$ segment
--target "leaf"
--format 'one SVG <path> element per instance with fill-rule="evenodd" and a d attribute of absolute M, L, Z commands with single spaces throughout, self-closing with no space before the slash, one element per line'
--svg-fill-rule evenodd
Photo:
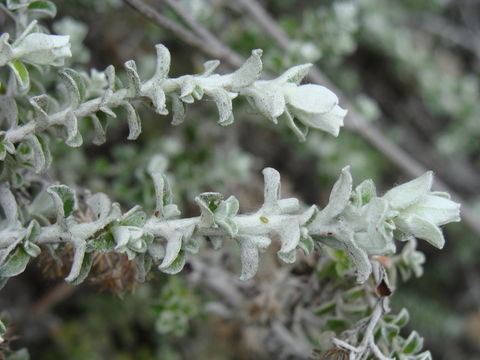
<path fill-rule="evenodd" d="M 85 257 L 86 248 L 86 244 L 85 240 L 78 238 L 72 239 L 74 248 L 74 252 L 73 261 L 70 272 L 65 279 L 67 282 L 71 282 L 77 284 L 82 282 L 88 273 L 90 269 L 91 263 L 89 265 L 88 255 L 86 261 L 84 261 Z M 81 280 L 80 282 L 77 280 Z"/>
<path fill-rule="evenodd" d="M 195 254 L 198 253 L 200 246 L 199 241 L 198 243 L 198 238 L 194 237 L 189 237 L 185 243 L 184 241 L 184 247 L 185 251 L 191 253 L 191 254 Z"/>
<path fill-rule="evenodd" d="M 168 181 L 165 175 L 162 174 L 159 170 L 165 169 L 167 165 L 167 161 L 162 155 L 156 155 L 150 162 L 148 167 L 148 171 L 150 174 L 154 183 L 155 192 L 156 198 L 156 205 L 155 216 L 158 217 L 168 218 L 176 216 L 180 214 L 176 205 L 171 204 L 172 200 L 172 192 Z"/>
<path fill-rule="evenodd" d="M 46 161 L 45 155 L 41 144 L 37 137 L 34 135 L 29 135 L 26 139 L 32 151 L 33 155 L 34 169 L 37 174 L 42 172 L 45 169 Z"/>
<path fill-rule="evenodd" d="M 345 318 L 341 317 L 330 317 L 326 319 L 325 328 L 328 330 L 334 331 L 336 333 L 340 333 L 348 328 L 350 324 L 349 323 Z"/>
<path fill-rule="evenodd" d="M 127 87 L 129 91 L 130 96 L 133 97 L 137 97 L 140 93 L 141 85 L 141 81 L 138 74 L 135 61 L 131 60 L 129 60 L 124 64 L 125 70 L 126 68 L 128 82 Z"/>
<path fill-rule="evenodd" d="M 306 255 L 308 255 L 312 253 L 314 248 L 314 242 L 312 238 L 312 237 L 307 234 L 302 234 L 298 245 Z"/>
<path fill-rule="evenodd" d="M 26 92 L 30 87 L 30 79 L 28 71 L 24 64 L 22 63 L 18 60 L 12 60 L 14 61 L 8 63 L 9 66 L 13 72 L 20 90 Z"/>
<path fill-rule="evenodd" d="M 67 130 L 67 137 L 66 144 L 71 147 L 78 147 L 82 145 L 83 141 L 82 137 L 78 130 L 78 125 L 77 118 L 74 114 L 73 111 L 69 111 L 66 115 L 64 124 Z"/>
<path fill-rule="evenodd" d="M 6 1 L 7 5 L 7 8 L 10 10 L 17 10 L 22 8 L 23 7 L 27 7 L 31 0 L 8 0 Z"/>
<path fill-rule="evenodd" d="M 162 270 L 169 268 L 175 261 L 179 255 L 182 246 L 182 242 L 183 234 L 179 231 L 173 231 L 167 238 L 166 250 L 164 259 L 158 268 Z"/>
<path fill-rule="evenodd" d="M 314 310 L 314 314 L 317 316 L 321 316 L 328 313 L 334 311 L 337 305 L 337 301 L 335 298 L 334 300 L 326 301 L 328 302 L 324 303 Z"/>
<path fill-rule="evenodd" d="M 281 196 L 280 191 L 280 175 L 278 171 L 269 167 L 262 170 L 264 177 L 264 207 L 269 208 L 274 207 Z"/>
<path fill-rule="evenodd" d="M 227 200 L 221 201 L 215 210 L 213 211 L 214 215 L 214 222 L 219 226 L 225 229 L 229 234 L 232 238 L 238 231 L 238 227 L 233 218 L 237 213 L 239 209 L 239 202 L 234 196 L 230 196 Z"/>
<path fill-rule="evenodd" d="M 423 340 L 420 336 L 416 331 L 412 331 L 411 333 L 405 342 L 403 346 L 402 351 L 404 354 L 413 354 L 421 350 L 423 346 Z"/>
<path fill-rule="evenodd" d="M 42 16 L 46 16 L 52 18 L 56 17 L 57 10 L 55 5 L 50 1 L 44 1 L 35 1 L 31 2 L 28 6 L 30 13 L 37 14 Z"/>
<path fill-rule="evenodd" d="M 36 136 L 40 144 L 45 160 L 44 169 L 48 169 L 51 165 L 52 161 L 52 157 L 49 146 L 49 139 L 48 135 L 44 134 L 39 134 Z"/>
<path fill-rule="evenodd" d="M 74 69 L 64 68 L 59 74 L 67 90 L 70 102 L 71 109 L 76 109 L 82 103 L 85 98 L 86 92 L 86 88 L 84 80 Z"/>
<path fill-rule="evenodd" d="M 113 236 L 110 232 L 95 238 L 94 240 L 89 242 L 88 245 L 88 250 L 92 250 L 104 253 L 112 251 L 115 248 L 116 244 L 115 240 Z"/>
<path fill-rule="evenodd" d="M 3 95 L 5 96 L 0 96 L 0 123 L 3 128 L 11 129 L 16 127 L 18 123 L 18 111 L 17 104 L 13 96 Z"/>
<path fill-rule="evenodd" d="M 313 64 L 309 63 L 306 64 L 298 65 L 291 68 L 286 71 L 279 77 L 276 80 L 280 82 L 289 82 L 294 83 L 298 85 L 308 73 Z"/>
<path fill-rule="evenodd" d="M 288 263 L 293 263 L 296 257 L 295 254 L 296 254 L 295 250 L 299 243 L 300 239 L 300 228 L 297 219 L 292 219 L 289 221 L 284 221 L 279 224 L 275 229 L 275 230 L 280 238 L 281 244 L 281 248 L 277 254 L 282 260 Z"/>
<path fill-rule="evenodd" d="M 431 351 L 425 351 L 420 354 L 416 355 L 415 360 L 432 360 L 432 356 L 430 352 Z"/>
<path fill-rule="evenodd" d="M 220 61 L 218 60 L 208 60 L 210 61 L 206 61 L 203 65 L 204 67 L 204 71 L 202 75 L 203 76 L 205 77 L 211 75 L 216 69 L 220 64 Z"/>
<path fill-rule="evenodd" d="M 144 255 L 146 254 L 139 254 L 139 255 L 135 257 L 135 263 L 137 267 L 137 270 L 135 276 L 135 280 L 142 283 L 145 282 L 146 276 L 149 271 L 150 271 L 152 264 L 152 258 L 149 256 Z"/>
<path fill-rule="evenodd" d="M 2 183 L 4 184 L 0 184 L 0 204 L 2 208 L 7 221 L 8 226 L 14 226 L 18 220 L 18 208 L 16 200 L 7 183 Z"/>
<path fill-rule="evenodd" d="M 391 324 L 384 324 L 386 325 L 382 326 L 381 331 L 382 335 L 387 343 L 390 343 L 395 337 L 399 335 L 400 331 L 400 329 L 398 326 Z"/>
<path fill-rule="evenodd" d="M 193 103 L 194 99 L 192 95 L 194 91 L 197 86 L 197 83 L 195 77 L 190 75 L 185 76 L 181 78 L 181 83 L 180 88 L 181 86 L 180 99 L 184 102 L 189 103 Z"/>
<path fill-rule="evenodd" d="M 393 323 L 399 327 L 401 328 L 405 326 L 409 321 L 409 319 L 410 317 L 408 312 L 404 307 L 397 315 L 393 320 L 392 323 Z"/>
<path fill-rule="evenodd" d="M 88 198 L 86 202 L 89 208 L 92 212 L 95 219 L 101 219 L 106 218 L 109 214 L 112 207 L 111 201 L 106 194 L 102 193 L 96 193 Z"/>
<path fill-rule="evenodd" d="M 171 124 L 175 126 L 180 124 L 184 122 L 185 118 L 185 107 L 180 99 L 176 94 L 172 94 L 171 96 L 172 104 L 172 108 L 173 118 Z"/>
<path fill-rule="evenodd" d="M 129 130 L 128 140 L 136 140 L 141 133 L 142 129 L 141 126 L 141 122 L 138 114 L 136 110 L 130 103 L 124 101 L 123 106 L 126 111 Z"/>
<path fill-rule="evenodd" d="M 82 264 L 79 272 L 77 276 L 72 280 L 66 280 L 68 281 L 74 285 L 78 285 L 84 281 L 87 277 L 89 273 L 93 263 L 93 254 L 91 253 L 86 253 L 84 257 L 83 258 Z"/>
<path fill-rule="evenodd" d="M 14 253 L 0 266 L 0 277 L 8 278 L 13 277 L 18 275 L 24 271 L 30 259 L 30 257 L 26 251 L 22 247 L 18 247 Z"/>
<path fill-rule="evenodd" d="M 57 221 L 60 219 L 69 217 L 75 209 L 76 204 L 75 197 L 75 193 L 72 189 L 65 185 L 52 185 L 47 188 L 47 192 L 52 196 L 57 212 Z"/>
<path fill-rule="evenodd" d="M 92 141 L 95 145 L 100 145 L 106 142 L 106 135 L 105 131 L 107 123 L 107 117 L 104 115 L 100 115 L 103 113 L 99 113 L 98 116 L 94 114 L 90 115 L 94 129 L 94 137 Z"/>
<path fill-rule="evenodd" d="M 285 110 L 285 99 L 282 91 L 278 91 L 278 86 L 269 82 L 261 83 L 257 81 L 253 89 L 247 88 L 249 90 L 243 90 L 241 93 L 247 96 L 247 98 L 254 109 L 258 110 L 263 115 L 269 119 L 275 124 L 279 123 L 277 119 Z"/>
<path fill-rule="evenodd" d="M 214 88 L 212 89 L 205 89 L 206 94 L 212 98 L 216 104 L 219 114 L 219 118 L 218 123 L 223 126 L 226 126 L 232 124 L 234 120 L 232 109 L 232 100 L 229 93 L 225 90 L 220 88 Z"/>
<path fill-rule="evenodd" d="M 131 226 L 142 227 L 145 223 L 147 215 L 146 214 L 138 205 L 130 210 L 125 214 L 124 215 L 120 221 L 119 224 L 123 226 Z"/>
<path fill-rule="evenodd" d="M 149 255 L 156 261 L 157 261 L 164 257 L 165 255 L 165 249 L 163 245 L 158 242 L 154 241 L 150 244 L 149 243 L 147 250 Z"/>
<path fill-rule="evenodd" d="M 341 213 L 344 209 L 348 203 L 351 194 L 352 188 L 352 178 L 349 170 L 349 166 L 342 168 L 342 170 L 339 178 L 335 184 L 331 192 L 328 205 L 320 212 L 319 216 L 323 221 L 327 221 L 333 218 Z"/>
<path fill-rule="evenodd" d="M 303 124 L 296 121 L 287 109 L 283 114 L 284 118 L 286 119 L 287 125 L 294 133 L 297 137 L 300 142 L 304 142 L 306 141 L 306 137 L 308 133 L 308 127 Z"/>
<path fill-rule="evenodd" d="M 0 278 L 0 290 L 2 290 L 8 281 L 9 278 L 1 277 Z"/>
<path fill-rule="evenodd" d="M 174 262 L 172 262 L 170 266 L 165 268 L 160 268 L 161 271 L 168 274 L 173 275 L 179 273 L 183 268 L 186 262 L 186 258 L 185 253 L 184 251 L 181 251 L 176 258 Z"/>
<path fill-rule="evenodd" d="M 270 245 L 271 241 L 268 237 L 263 236 L 241 235 L 237 235 L 235 239 L 236 239 L 240 246 L 241 250 L 241 263 L 242 267 L 240 279 L 243 280 L 248 280 L 255 276 L 258 269 L 259 259 L 259 249 L 265 249 Z"/>
<path fill-rule="evenodd" d="M 220 203 L 223 198 L 222 194 L 215 192 L 205 192 L 207 193 L 202 193 L 196 197 L 195 196 L 195 201 L 200 208 L 201 214 L 201 222 L 203 226 L 210 227 L 215 223 L 214 212 Z"/>
<path fill-rule="evenodd" d="M 257 80 L 262 70 L 262 64 L 261 57 L 263 52 L 260 48 L 255 50 L 253 50 L 251 55 L 240 68 L 230 75 L 230 86 L 234 91 L 239 89 L 250 85 L 256 80 Z"/>
<path fill-rule="evenodd" d="M 35 242 L 39 236 L 41 231 L 41 229 L 39 223 L 34 219 L 32 220 L 31 220 L 28 226 L 27 231 L 25 238 L 26 241 L 31 242 Z"/>
<path fill-rule="evenodd" d="M 373 180 L 369 179 L 364 181 L 355 188 L 355 196 L 354 200 L 356 207 L 360 207 L 368 203 L 374 198 L 377 196 L 376 192 L 376 188 L 374 183 Z"/>
<path fill-rule="evenodd" d="M 295 262 L 296 260 L 296 251 L 294 248 L 293 250 L 286 252 L 278 252 L 277 255 L 282 261 L 288 264 L 291 264 Z"/>
<path fill-rule="evenodd" d="M 154 47 L 156 48 L 157 58 L 156 69 L 154 77 L 162 79 L 165 79 L 168 75 L 168 73 L 170 69 L 171 58 L 169 50 L 163 45 L 162 44 L 158 44 Z"/>
<path fill-rule="evenodd" d="M 349 260 L 355 267 L 357 274 L 357 283 L 364 283 L 370 275 L 372 271 L 372 267 L 367 254 L 364 250 L 356 245 L 353 232 L 340 224 L 332 236 L 324 237 L 320 237 L 318 240 L 332 248 L 345 251 L 346 254 Z M 336 261 L 339 261 L 337 257 Z"/>

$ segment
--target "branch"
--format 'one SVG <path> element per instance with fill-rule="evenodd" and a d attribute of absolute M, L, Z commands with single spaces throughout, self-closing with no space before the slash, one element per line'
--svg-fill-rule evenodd
<path fill-rule="evenodd" d="M 423 165 L 409 155 L 402 149 L 390 140 L 376 128 L 371 126 L 363 116 L 356 111 L 354 107 L 343 94 L 341 90 L 334 85 L 316 66 L 313 66 L 308 76 L 313 81 L 319 84 L 324 84 L 338 95 L 341 103 L 345 104 L 349 111 L 348 116 L 349 121 L 344 124 L 346 128 L 357 133 L 365 139 L 407 174 L 414 177 L 419 176 L 427 170 Z M 291 41 L 274 19 L 265 10 L 256 0 L 237 0 L 248 12 L 265 30 L 279 45 L 284 50 L 289 50 Z M 473 210 L 462 197 L 452 191 L 447 184 L 442 181 L 437 177 L 435 187 L 440 190 L 450 193 L 455 200 L 463 204 L 462 211 L 463 220 L 471 230 L 480 236 L 480 221 Z"/>
<path fill-rule="evenodd" d="M 358 134 L 379 151 L 407 175 L 413 177 L 419 176 L 427 171 L 423 165 L 413 158 L 397 145 L 388 139 L 380 130 L 371 126 L 363 116 L 355 110 L 355 107 L 339 89 L 331 83 L 317 67 L 313 66 L 308 76 L 314 83 L 324 84 L 338 95 L 340 102 L 346 104 L 350 121 L 346 122 L 345 127 Z M 279 44 L 284 50 L 288 50 L 291 41 L 270 15 L 254 0 L 237 0 L 242 6 L 250 13 Z M 451 190 L 449 186 L 437 177 L 435 187 L 440 190 L 450 193 L 455 200 L 463 204 L 462 213 L 464 222 L 475 234 L 480 235 L 480 221 L 472 209 L 463 198 Z M 213 51 L 218 45 L 218 39 L 202 25 L 190 18 L 188 22 L 195 22 L 195 29 L 201 29 L 201 34 L 209 33 L 208 37 L 202 39 L 201 44 L 191 44 L 201 51 L 211 56 L 221 55 Z M 187 13 L 177 1 L 174 11 L 183 19 L 187 19 Z M 231 56 L 221 58 L 233 66 L 237 66 L 237 61 Z M 149 8 L 150 14 L 159 14 L 155 9 Z M 140 0 L 135 0 L 135 5 L 141 4 L 146 5 Z M 141 7 L 131 5 L 137 10 L 142 13 Z M 163 27 L 161 22 L 154 21 L 159 25 Z M 176 0 L 169 0 L 168 3 L 172 3 Z M 236 53 L 231 49 L 229 53 Z M 133 0 L 123 0 L 129 2 Z M 152 15 L 148 16 L 152 20 Z"/>

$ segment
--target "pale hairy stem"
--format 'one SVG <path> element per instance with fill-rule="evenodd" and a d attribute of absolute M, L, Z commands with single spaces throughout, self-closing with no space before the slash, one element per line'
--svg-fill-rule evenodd
<path fill-rule="evenodd" d="M 49 115 L 47 127 L 60 125 L 64 125 L 67 116 L 70 111 L 78 118 L 87 117 L 101 111 L 102 107 L 115 108 L 121 106 L 124 102 L 134 100 L 142 97 L 142 95 L 136 96 L 132 96 L 127 88 L 123 88 L 114 92 L 109 96 L 107 102 L 104 95 L 91 99 L 80 104 L 78 108 L 74 109 L 73 111 L 69 108 L 64 109 Z M 28 136 L 37 132 L 37 125 L 36 121 L 32 120 L 25 124 L 4 132 L 5 139 L 15 144 L 23 140 Z M 179 90 L 181 86 L 180 83 L 184 77 L 189 76 L 187 75 L 176 78 L 167 78 L 159 85 L 166 95 L 173 93 Z M 197 83 L 206 87 L 213 85 L 210 77 L 196 78 Z M 226 86 L 225 82 L 218 82 L 218 79 L 215 80 L 218 86 Z M 222 80 L 228 77 L 226 75 Z"/>
<path fill-rule="evenodd" d="M 229 238 L 231 237 L 228 231 L 221 227 L 214 225 L 210 227 L 205 227 L 201 226 L 201 217 L 196 217 L 177 219 L 163 219 L 153 216 L 148 219 L 143 227 L 143 230 L 157 237 L 161 237 L 167 231 L 174 229 L 184 229 L 195 225 L 195 230 L 194 235 L 199 236 L 215 236 Z M 238 227 L 238 235 L 270 235 L 272 230 L 269 224 L 274 224 L 294 222 L 298 222 L 299 215 L 273 215 L 266 217 L 260 213 L 236 215 L 233 220 Z M 72 241 L 72 235 L 67 231 L 60 231 L 61 227 L 57 224 L 43 227 L 40 235 L 36 242 L 40 244 L 50 244 L 67 242 Z M 330 224 L 325 226 L 316 226 L 311 228 L 310 235 L 317 236 L 327 236 L 335 226 Z M 260 227 L 257 225 L 265 225 Z"/>

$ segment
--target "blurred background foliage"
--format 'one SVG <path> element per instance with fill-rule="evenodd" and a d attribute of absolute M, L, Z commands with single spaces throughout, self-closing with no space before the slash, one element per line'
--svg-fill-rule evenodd
<path fill-rule="evenodd" d="M 245 56 L 254 48 L 263 48 L 265 70 L 276 76 L 293 64 L 313 62 L 346 94 L 360 114 L 413 157 L 435 172 L 480 214 L 480 77 L 480 2 L 472 0 L 358 0 L 354 1 L 270 0 L 261 2 L 292 39 L 291 51 L 284 52 L 234 0 L 182 0 L 182 4 L 195 19 L 207 27 L 230 47 Z M 146 172 L 149 158 L 162 153 L 166 172 L 184 215 L 196 215 L 192 199 L 199 192 L 214 190 L 239 197 L 244 211 L 253 210 L 261 201 L 262 186 L 258 175 L 263 167 L 272 166 L 280 171 L 285 193 L 296 194 L 306 203 L 325 204 L 331 187 L 341 168 L 350 163 L 354 180 L 372 179 L 384 189 L 408 179 L 385 156 L 357 135 L 343 129 L 338 138 L 312 131 L 305 143 L 300 143 L 286 127 L 276 127 L 262 120 L 245 104 L 237 104 L 234 113 L 238 121 L 227 129 L 216 125 L 216 106 L 205 102 L 190 107 L 185 124 L 175 128 L 146 108 L 142 113 L 144 131 L 136 142 L 126 142 L 127 127 L 111 126 L 106 144 L 95 146 L 86 138 L 85 146 L 67 152 L 63 144 L 56 144 L 53 149 L 57 164 L 50 175 L 69 185 L 80 184 L 93 192 L 103 191 L 126 208 L 140 203 L 150 210 L 154 205 L 154 191 Z M 34 359 L 259 359 L 271 357 L 252 346 L 241 327 L 255 327 L 255 321 L 232 316 L 219 316 L 224 310 L 215 295 L 203 287 L 187 269 L 177 276 L 156 275 L 130 292 L 120 286 L 118 294 L 99 292 L 103 286 L 83 286 L 73 289 L 56 279 L 45 281 L 46 264 L 39 261 L 21 276 L 9 283 L 0 296 L 0 309 L 8 310 L 12 318 L 20 319 L 12 347 L 28 346 Z M 427 259 L 423 277 L 399 284 L 392 299 L 396 313 L 405 306 L 410 312 L 409 328 L 418 330 L 435 359 L 480 359 L 480 248 L 478 237 L 462 224 L 446 227 L 447 247 L 441 252 L 419 244 Z M 72 35 L 74 67 L 103 69 L 111 63 L 120 69 L 125 60 L 135 59 L 144 77 L 154 71 L 154 44 L 163 42 L 172 52 L 172 75 L 199 71 L 206 57 L 118 0 L 72 0 L 56 2 L 60 13 L 51 25 L 55 32 Z M 228 254 L 221 255 L 205 250 L 203 258 L 225 264 L 235 277 L 237 266 Z M 174 21 L 182 22 L 162 1 L 149 2 Z M 340 259 L 335 267 L 328 267 L 332 277 L 343 276 Z M 294 276 L 304 270 L 301 264 L 287 270 Z M 262 268 L 276 267 L 275 261 L 262 261 Z M 83 123 L 82 134 L 87 134 L 89 124 Z M 4 14 L 0 14 L 0 25 L 6 21 Z"/>

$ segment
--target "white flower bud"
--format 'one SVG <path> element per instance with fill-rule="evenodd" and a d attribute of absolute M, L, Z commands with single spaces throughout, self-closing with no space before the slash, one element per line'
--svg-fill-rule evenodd
<path fill-rule="evenodd" d="M 384 199 L 388 200 L 391 208 L 398 211 L 400 213 L 393 219 L 399 231 L 406 233 L 427 241 L 437 248 L 443 248 L 445 241 L 439 226 L 452 222 L 456 222 L 460 221 L 460 204 L 453 202 L 446 193 L 430 191 L 433 180 L 433 176 L 432 172 L 428 172 L 418 178 L 394 188 L 385 194 Z"/>
<path fill-rule="evenodd" d="M 347 110 L 341 108 L 338 104 L 338 98 L 333 92 L 323 86 L 312 84 L 307 84 L 298 86 L 294 85 L 290 86 L 284 86 L 284 92 L 287 106 L 293 116 L 307 126 L 310 127 L 323 130 L 337 137 L 341 126 L 343 126 L 343 120 L 347 113 Z"/>
<path fill-rule="evenodd" d="M 66 57 L 71 57 L 69 36 L 57 35 L 51 35 L 40 33 L 32 33 L 27 36 L 17 45 L 13 49 L 13 53 L 14 57 L 26 62 L 39 65 L 45 65 L 62 66 Z"/>

